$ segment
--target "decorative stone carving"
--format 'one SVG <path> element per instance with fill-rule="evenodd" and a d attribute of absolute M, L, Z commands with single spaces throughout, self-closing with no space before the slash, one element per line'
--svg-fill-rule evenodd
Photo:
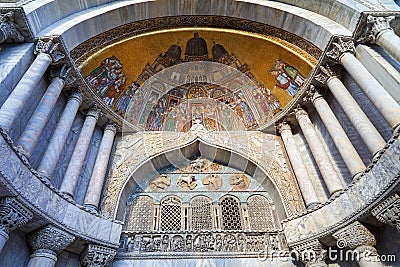
<path fill-rule="evenodd" d="M 21 226 L 25 224 L 33 218 L 33 214 L 14 198 L 4 198 L 0 200 L 0 230 L 7 234 L 12 231 Z"/>
<path fill-rule="evenodd" d="M 152 191 L 157 192 L 162 192 L 166 190 L 170 185 L 171 184 L 171 180 L 167 175 L 163 174 L 151 178 L 153 179 L 150 182 L 150 187 Z"/>
<path fill-rule="evenodd" d="M 232 187 L 234 190 L 238 190 L 238 191 L 242 190 L 246 190 L 249 186 L 250 185 L 250 181 L 245 174 L 234 174 L 229 177 L 229 183 Z"/>
<path fill-rule="evenodd" d="M 380 17 L 375 16 L 371 15 L 368 15 L 367 20 L 367 24 L 364 29 L 363 33 L 357 41 L 361 43 L 368 42 L 375 43 L 376 41 L 383 32 L 391 30 L 390 22 L 396 18 L 394 16 Z"/>
<path fill-rule="evenodd" d="M 219 175 L 215 174 L 209 174 L 204 177 L 203 176 L 202 183 L 208 190 L 213 191 L 219 190 L 222 186 L 223 182 L 221 177 Z"/>
<path fill-rule="evenodd" d="M 93 244 L 89 244 L 86 248 L 81 255 L 81 259 L 80 259 L 82 266 L 87 267 L 104 267 L 109 265 L 113 259 L 116 253 L 114 249 L 101 246 Z"/>
<path fill-rule="evenodd" d="M 51 58 L 52 59 L 52 63 L 55 64 L 59 63 L 65 58 L 65 54 L 60 51 L 60 43 L 55 43 L 52 38 L 46 41 L 42 39 L 39 39 L 36 45 L 35 52 L 35 54 L 43 53 L 48 54 Z"/>
<path fill-rule="evenodd" d="M 97 121 L 99 118 L 102 114 L 101 115 L 101 110 L 98 108 L 94 107 L 90 109 L 87 114 L 87 117 L 92 117 L 96 119 Z"/>
<path fill-rule="evenodd" d="M 190 162 L 189 168 L 189 172 L 193 172 L 195 173 L 200 172 L 198 173 L 205 172 L 208 170 L 208 160 L 204 158 L 199 158 Z"/>
<path fill-rule="evenodd" d="M 390 225 L 397 228 L 397 229 L 400 233 L 400 197 L 396 194 L 393 195 L 386 199 L 375 208 L 371 211 L 372 215 L 376 217 L 378 220 L 382 222 Z"/>
<path fill-rule="evenodd" d="M 20 26 L 16 23 L 15 18 L 15 13 L 12 11 L 10 11 L 4 14 L 0 14 L 0 43 L 7 41 L 12 42 L 24 42 L 25 38 L 23 34 L 22 34 L 20 30 Z"/>
<path fill-rule="evenodd" d="M 353 40 L 349 40 L 348 38 L 344 37 L 339 37 L 331 44 L 332 48 L 326 54 L 327 57 L 336 62 L 339 62 L 341 58 L 344 53 L 350 53 L 354 54 L 355 52 L 355 48 Z"/>
<path fill-rule="evenodd" d="M 177 183 L 177 186 L 183 189 L 188 189 L 192 190 L 197 186 L 197 182 L 194 175 L 188 174 L 182 174 L 178 179 L 176 185 Z"/>
<path fill-rule="evenodd" d="M 76 77 L 73 74 L 72 69 L 68 66 L 64 64 L 60 67 L 52 67 L 50 70 L 50 76 L 52 79 L 57 77 L 62 79 L 64 82 L 66 86 L 70 86 L 76 81 Z"/>
<path fill-rule="evenodd" d="M 34 232 L 33 232 L 28 235 L 28 241 L 33 251 L 38 251 L 36 250 L 45 251 L 48 253 L 53 254 L 54 256 L 63 250 L 71 243 L 75 240 L 74 236 L 51 225 L 48 225 Z"/>
<path fill-rule="evenodd" d="M 292 247 L 293 250 L 298 252 L 301 258 L 300 259 L 305 265 L 307 267 L 317 267 L 328 266 L 324 261 L 327 255 L 326 255 L 325 251 L 322 247 L 321 243 L 317 240 L 313 240 L 308 242 Z"/>
<path fill-rule="evenodd" d="M 314 79 L 321 84 L 325 86 L 327 86 L 327 84 L 328 80 L 335 77 L 340 79 L 341 73 L 341 69 L 340 65 L 335 65 L 331 66 L 328 64 L 324 65 L 326 66 L 320 66 L 319 72 L 315 75 Z"/>
<path fill-rule="evenodd" d="M 338 247 L 342 248 L 346 248 L 354 250 L 355 249 L 363 251 L 367 249 L 371 252 L 374 252 L 374 255 L 376 255 L 376 249 L 372 248 L 377 244 L 375 238 L 371 232 L 367 228 L 357 221 L 356 221 L 344 228 L 331 235 L 337 240 Z"/>

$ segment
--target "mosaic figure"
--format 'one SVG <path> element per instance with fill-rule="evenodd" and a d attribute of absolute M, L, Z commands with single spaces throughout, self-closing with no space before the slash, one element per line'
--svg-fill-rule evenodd
<path fill-rule="evenodd" d="M 277 59 L 274 66 L 270 71 L 270 72 L 277 82 L 275 86 L 278 88 L 282 89 L 287 91 L 289 95 L 293 97 L 297 92 L 299 88 L 304 81 L 304 77 L 300 74 L 296 68 L 285 63 L 279 59 Z"/>

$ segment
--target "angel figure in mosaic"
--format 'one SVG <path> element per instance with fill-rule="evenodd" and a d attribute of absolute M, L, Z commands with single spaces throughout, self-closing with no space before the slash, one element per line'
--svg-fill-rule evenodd
<path fill-rule="evenodd" d="M 297 92 L 299 88 L 304 81 L 305 80 L 303 76 L 301 75 L 297 69 L 278 59 L 275 63 L 274 66 L 270 71 L 270 72 L 277 82 L 275 86 L 276 89 L 276 87 L 287 91 L 289 95 L 293 97 Z"/>

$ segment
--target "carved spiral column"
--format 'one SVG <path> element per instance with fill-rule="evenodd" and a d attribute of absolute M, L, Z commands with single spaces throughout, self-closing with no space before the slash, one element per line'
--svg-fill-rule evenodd
<path fill-rule="evenodd" d="M 8 131 L 10 130 L 14 122 L 22 112 L 29 98 L 42 78 L 48 67 L 52 63 L 56 63 L 66 56 L 58 50 L 58 43 L 54 44 L 52 40 L 46 42 L 39 40 L 36 46 L 36 50 L 35 51 L 38 55 L 4 103 L 0 109 L 0 125 Z"/>
<path fill-rule="evenodd" d="M 331 196 L 335 193 L 341 191 L 343 188 L 343 186 L 338 175 L 335 170 L 333 165 L 330 160 L 316 132 L 312 123 L 309 118 L 307 113 L 304 109 L 298 108 L 295 112 L 296 118 L 305 137 L 315 160 L 322 175 L 326 185 Z"/>
<path fill-rule="evenodd" d="M 322 247 L 321 243 L 317 240 L 312 240 L 312 241 L 293 247 L 293 251 L 295 251 L 296 252 L 298 256 L 300 261 L 304 263 L 306 267 L 325 267 L 329 266 L 325 263 L 326 254 Z"/>
<path fill-rule="evenodd" d="M 95 127 L 97 121 L 100 115 L 100 110 L 96 108 L 92 108 L 88 113 L 85 120 L 80 133 L 70 161 L 66 171 L 64 177 L 63 181 L 60 187 L 60 191 L 72 198 L 73 198 L 74 193 L 84 161 Z"/>
<path fill-rule="evenodd" d="M 52 74 L 55 76 L 52 80 L 34 113 L 27 124 L 27 125 L 19 138 L 16 145 L 20 147 L 27 158 L 30 158 L 38 142 L 42 132 L 46 125 L 50 117 L 54 107 L 65 84 L 69 84 L 76 79 L 70 75 L 70 68 L 65 65 L 63 65 L 60 70 Z"/>
<path fill-rule="evenodd" d="M 320 203 L 314 188 L 311 180 L 296 144 L 290 127 L 286 122 L 282 122 L 278 127 L 280 133 L 292 166 L 294 171 L 304 200 L 306 204 L 307 208 L 311 208 Z"/>
<path fill-rule="evenodd" d="M 75 237 L 70 234 L 55 227 L 51 225 L 48 225 L 28 235 L 28 241 L 33 251 L 28 264 L 27 267 L 52 267 L 56 265 L 57 259 L 57 254 L 63 250 L 71 243 L 74 241 Z"/>
<path fill-rule="evenodd" d="M 9 233 L 19 227 L 25 224 L 33 218 L 33 214 L 28 210 L 14 198 L 4 198 L 0 200 L 0 253 L 9 237 Z"/>
<path fill-rule="evenodd" d="M 356 221 L 344 228 L 331 235 L 337 240 L 337 244 L 339 248 L 344 248 L 352 250 L 354 258 L 356 259 L 360 267 L 378 267 L 383 265 L 378 259 L 377 254 L 377 250 L 373 247 L 377 244 L 375 238 L 371 232 L 367 228 L 357 221 Z"/>
<path fill-rule="evenodd" d="M 356 130 L 359 134 L 365 144 L 372 155 L 374 155 L 384 147 L 386 143 L 375 127 L 366 115 L 362 110 L 344 85 L 332 70 L 328 64 L 326 67 L 320 66 L 320 73 L 314 78 L 319 82 L 326 85 L 330 90 L 342 108 Z"/>
<path fill-rule="evenodd" d="M 64 145 L 66 141 L 74 120 L 80 105 L 82 101 L 82 93 L 78 92 L 71 93 L 71 95 L 67 103 L 56 127 L 54 131 L 48 146 L 40 163 L 38 168 L 38 172 L 45 177 L 50 179 L 56 167 Z"/>
<path fill-rule="evenodd" d="M 383 17 L 379 17 L 371 15 L 367 16 L 367 24 L 364 31 L 362 35 L 358 41 L 361 42 L 368 42 L 375 43 L 380 46 L 394 58 L 400 63 L 400 39 L 398 35 L 394 32 L 389 23 L 396 18 L 393 16 Z"/>
<path fill-rule="evenodd" d="M 400 232 L 400 197 L 396 194 L 395 194 L 390 197 L 386 199 L 375 208 L 371 212 L 373 216 L 374 216 L 380 221 L 394 227 Z"/>
<path fill-rule="evenodd" d="M 317 92 L 312 93 L 312 101 L 319 115 L 328 131 L 336 146 L 349 171 L 353 177 L 362 172 L 366 168 L 362 160 L 356 150 L 347 136 L 344 130 L 337 119 L 326 101 L 321 94 Z"/>
<path fill-rule="evenodd" d="M 392 129 L 396 128 L 400 123 L 400 106 L 382 86 L 361 63 L 354 55 L 355 51 L 353 41 L 345 41 L 339 37 L 338 41 L 333 44 L 333 48 L 325 54 L 330 58 L 341 63 L 347 71 L 352 77 L 382 115 L 388 123 Z"/>
<path fill-rule="evenodd" d="M 91 244 L 89 244 L 82 253 L 81 255 L 81 259 L 80 260 L 83 267 L 104 267 L 109 265 L 113 259 L 116 253 L 117 252 L 113 249 L 97 245 Z"/>
<path fill-rule="evenodd" d="M 108 163 L 110 156 L 114 139 L 116 132 L 116 127 L 113 123 L 109 123 L 105 128 L 104 132 L 97 155 L 88 187 L 85 197 L 84 201 L 84 205 L 89 208 L 93 209 L 97 211 L 100 200 L 101 195 L 106 174 Z"/>

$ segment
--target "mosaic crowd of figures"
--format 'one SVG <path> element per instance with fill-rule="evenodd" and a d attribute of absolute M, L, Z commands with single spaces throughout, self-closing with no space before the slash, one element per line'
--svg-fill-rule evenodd
<path fill-rule="evenodd" d="M 247 203 L 241 203 L 237 197 L 229 194 L 223 196 L 217 201 L 213 202 L 211 198 L 203 195 L 196 195 L 192 197 L 188 204 L 183 204 L 182 199 L 174 195 L 169 195 L 157 202 L 151 197 L 146 195 L 137 196 L 127 208 L 127 215 L 124 230 L 137 232 L 144 231 L 150 232 L 167 231 L 196 230 L 231 230 L 276 231 L 281 228 L 277 216 L 274 205 L 267 200 L 267 198 L 259 194 L 254 194 L 247 198 Z"/>
<path fill-rule="evenodd" d="M 200 232 L 188 231 L 177 233 L 159 233 L 155 234 L 145 233 L 141 233 L 123 232 L 119 252 L 131 253 L 135 254 L 148 253 L 185 252 L 208 252 L 223 253 L 246 252 L 275 251 L 282 251 L 287 249 L 286 241 L 283 233 L 278 231 L 272 232 L 258 232 L 246 231 L 224 232 Z"/>

